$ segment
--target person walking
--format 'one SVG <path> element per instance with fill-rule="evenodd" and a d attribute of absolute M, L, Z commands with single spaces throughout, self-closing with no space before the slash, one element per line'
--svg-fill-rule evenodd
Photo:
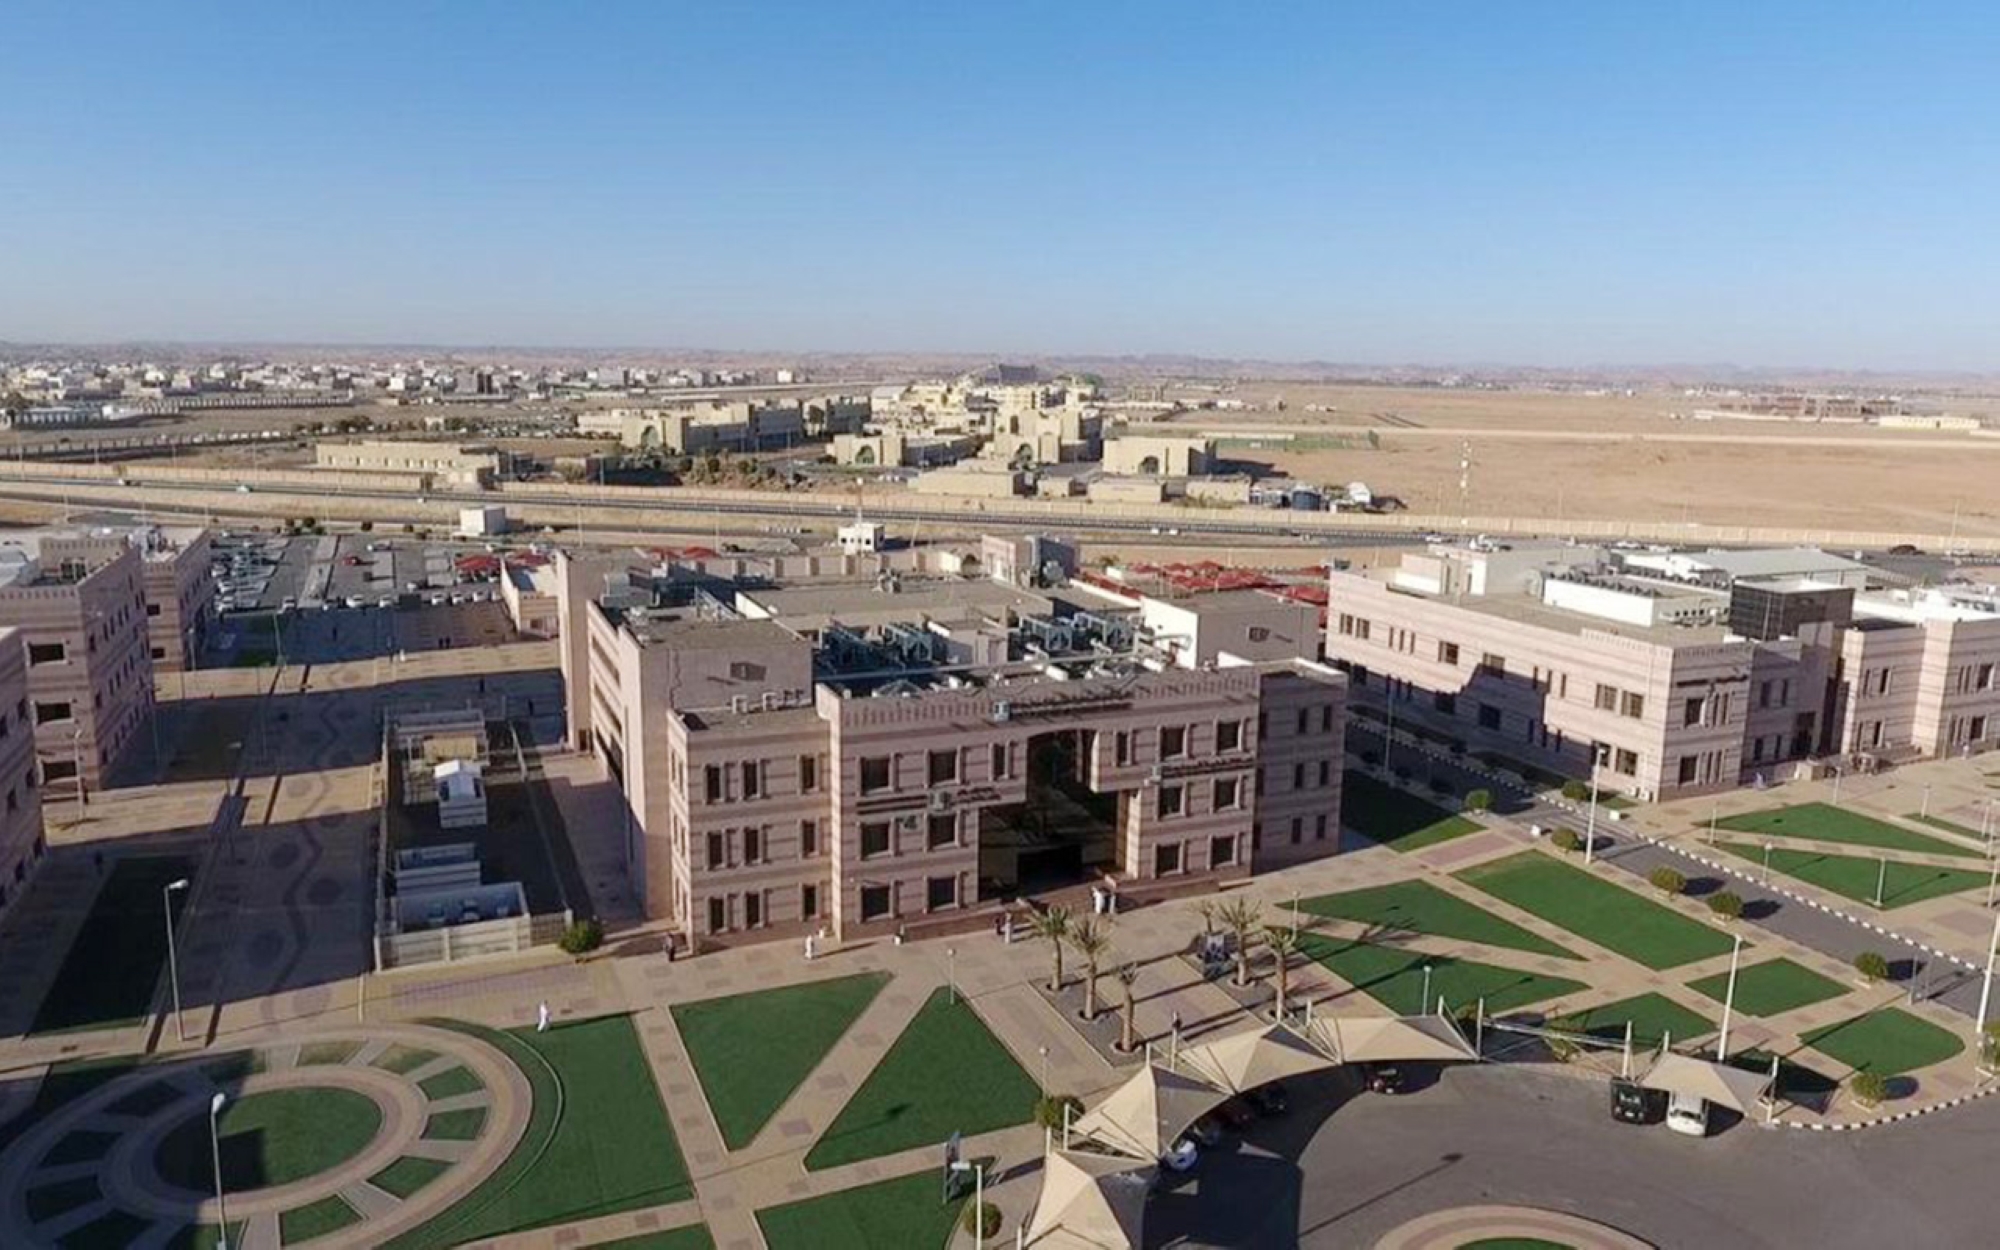
<path fill-rule="evenodd" d="M 551 1019 L 551 1012 L 548 1003 L 544 1000 L 538 1004 L 536 1032 L 543 1033 L 548 1031 Z"/>

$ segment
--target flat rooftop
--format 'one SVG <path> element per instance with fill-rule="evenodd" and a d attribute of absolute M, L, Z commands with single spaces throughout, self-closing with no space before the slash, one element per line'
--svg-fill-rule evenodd
<path fill-rule="evenodd" d="M 875 580 L 808 583 L 738 591 L 741 600 L 794 630 L 815 630 L 833 624 L 856 628 L 934 617 L 960 621 L 977 616 L 999 616 L 1010 610 L 1027 614 L 1047 614 L 1054 607 L 1053 599 L 987 579 L 927 578 L 902 576 L 891 591 Z"/>
<path fill-rule="evenodd" d="M 1662 646 L 1712 645 L 1730 641 L 1733 636 L 1721 625 L 1670 625 L 1641 626 L 1547 605 L 1525 594 L 1471 595 L 1455 597 L 1421 594 L 1394 587 L 1390 580 L 1397 569 L 1354 570 L 1341 576 L 1356 576 L 1383 586 L 1393 594 L 1431 602 L 1538 628 L 1580 636 L 1589 633 L 1627 638 Z M 1330 610 L 1336 614 L 1343 610 L 1337 585 L 1332 592 Z"/>
<path fill-rule="evenodd" d="M 659 644 L 694 650 L 763 647 L 796 641 L 793 633 L 773 621 L 716 619 L 699 615 L 691 608 L 634 610 L 623 614 L 622 624 L 643 645 Z"/>

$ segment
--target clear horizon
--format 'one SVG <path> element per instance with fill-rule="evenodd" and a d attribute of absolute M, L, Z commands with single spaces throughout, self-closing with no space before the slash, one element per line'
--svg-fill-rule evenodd
<path fill-rule="evenodd" d="M 1697 4 L 1668 13 L 1439 5 L 1417 14 L 1284 6 L 1245 14 L 1179 4 L 936 9 L 895 5 L 505 9 L 444 0 L 421 6 L 352 4 L 330 19 L 251 6 L 19 5 L 9 25 L 22 48 L 0 134 L 19 187 L 0 204 L 0 341 L 478 348 L 1038 357 L 1178 355 L 1267 361 L 1575 369 L 1693 365 L 1889 373 L 1992 373 L 2000 248 L 1983 218 L 2000 180 L 1982 124 L 2000 103 L 1990 70 L 2000 15 L 1974 6 L 1929 7 L 1920 24 L 1859 6 Z"/>

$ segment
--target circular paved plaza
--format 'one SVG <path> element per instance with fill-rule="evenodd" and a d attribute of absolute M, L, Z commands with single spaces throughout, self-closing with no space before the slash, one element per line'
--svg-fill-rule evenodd
<path fill-rule="evenodd" d="M 374 1245 L 414 1228 L 466 1197 L 508 1157 L 526 1130 L 532 1099 L 529 1083 L 512 1061 L 482 1040 L 453 1030 L 411 1025 L 385 1025 L 243 1050 L 141 1064 L 101 1081 L 26 1127 L 0 1158 L 0 1244 L 163 1244 L 188 1225 L 213 1225 L 219 1220 L 214 1181 L 218 1143 L 228 1224 L 242 1227 L 239 1245 Z M 217 1142 L 211 1142 L 210 1107 L 216 1093 L 225 1095 Z"/>

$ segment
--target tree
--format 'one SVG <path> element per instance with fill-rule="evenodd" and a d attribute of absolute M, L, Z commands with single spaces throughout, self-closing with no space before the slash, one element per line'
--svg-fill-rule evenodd
<path fill-rule="evenodd" d="M 1083 1016 L 1084 1020 L 1094 1020 L 1097 1008 L 1096 993 L 1101 961 L 1110 947 L 1111 941 L 1108 928 L 1095 917 L 1082 917 L 1069 927 L 1067 941 L 1083 961 L 1085 972 L 1085 997 Z"/>
<path fill-rule="evenodd" d="M 1137 1046 L 1134 1021 L 1135 1009 L 1134 985 L 1138 977 L 1138 966 L 1129 962 L 1119 966 L 1114 975 L 1121 989 L 1121 1030 L 1118 1048 L 1122 1053 L 1131 1053 Z"/>
<path fill-rule="evenodd" d="M 1578 802 L 1586 800 L 1589 795 L 1589 786 L 1581 780 L 1571 779 L 1563 783 L 1561 787 L 1561 794 L 1565 799 Z"/>
<path fill-rule="evenodd" d="M 1857 972 L 1868 982 L 1872 984 L 1886 979 L 1889 975 L 1888 960 L 1880 953 L 1872 950 L 1862 952 L 1854 958 L 1853 965 Z"/>
<path fill-rule="evenodd" d="M 1888 1080 L 1880 1074 L 1866 1069 L 1854 1074 L 1848 1081 L 1850 1091 L 1864 1106 L 1871 1107 L 1879 1105 L 1888 1095 Z"/>
<path fill-rule="evenodd" d="M 964 1231 L 989 1240 L 998 1234 L 1003 1220 L 1002 1214 L 996 1203 L 988 1202 L 966 1205 L 961 1221 Z"/>
<path fill-rule="evenodd" d="M 1033 915 L 1029 926 L 1035 936 L 1048 940 L 1051 944 L 1053 963 L 1052 980 L 1049 987 L 1051 993 L 1060 992 L 1063 982 L 1063 947 L 1070 928 L 1071 914 L 1069 908 L 1057 905 Z"/>
<path fill-rule="evenodd" d="M 1583 843 L 1581 836 L 1574 830 L 1567 828 L 1557 828 L 1551 835 L 1551 842 L 1559 851 L 1572 852 L 1582 849 Z"/>
<path fill-rule="evenodd" d="M 1686 876 L 1674 868 L 1663 865 L 1655 868 L 1648 875 L 1648 880 L 1655 888 L 1668 895 L 1678 895 L 1686 889 Z"/>
<path fill-rule="evenodd" d="M 1707 905 L 1713 913 L 1726 920 L 1737 920 L 1743 915 L 1744 901 L 1740 895 L 1730 891 L 1719 891 L 1707 898 Z"/>
<path fill-rule="evenodd" d="M 1468 810 L 1476 812 L 1484 812 L 1490 809 L 1492 805 L 1492 794 L 1488 789 L 1478 788 L 1468 792 L 1465 798 L 1465 805 Z"/>
<path fill-rule="evenodd" d="M 1039 1096 L 1035 1104 L 1034 1119 L 1038 1126 L 1060 1130 L 1064 1123 L 1066 1106 L 1071 1117 L 1080 1116 L 1084 1109 L 1081 1099 L 1069 1094 Z"/>
<path fill-rule="evenodd" d="M 1275 1018 L 1281 1021 L 1286 1017 L 1289 983 L 1289 959 L 1300 948 L 1296 932 L 1288 925 L 1266 925 L 1262 933 L 1263 942 L 1271 951 L 1275 961 Z"/>
<path fill-rule="evenodd" d="M 603 932 L 601 924 L 595 918 L 583 918 L 569 924 L 560 936 L 558 944 L 562 950 L 573 955 L 578 955 L 597 949 L 603 942 Z"/>
<path fill-rule="evenodd" d="M 1249 985 L 1249 957 L 1251 938 L 1261 923 L 1261 905 L 1246 899 L 1238 898 L 1226 903 L 1217 914 L 1220 922 L 1233 933 L 1236 943 L 1235 955 L 1237 969 L 1234 983 L 1240 987 Z"/>
<path fill-rule="evenodd" d="M 1202 898 L 1195 904 L 1195 909 L 1203 924 L 1203 937 L 1214 935 L 1217 916 L 1218 906 L 1214 900 L 1207 898 Z"/>

